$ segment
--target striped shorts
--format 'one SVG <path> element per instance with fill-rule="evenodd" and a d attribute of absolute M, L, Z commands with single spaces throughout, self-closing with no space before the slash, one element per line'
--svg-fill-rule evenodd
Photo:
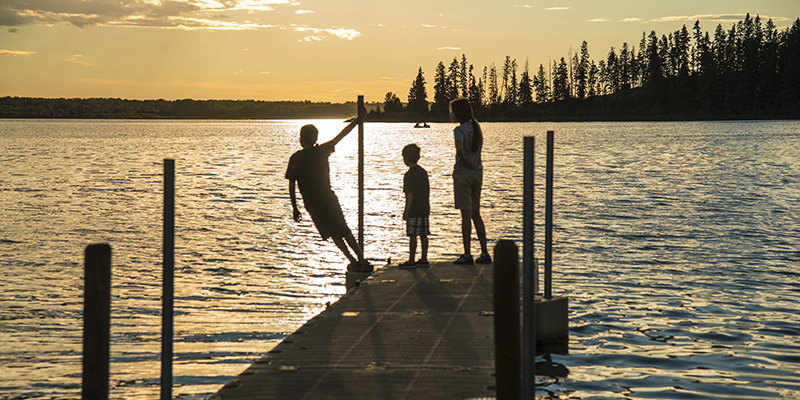
<path fill-rule="evenodd" d="M 425 216 L 426 217 L 412 217 L 408 218 L 407 223 L 407 236 L 426 236 L 430 235 L 429 224 L 429 217 Z"/>

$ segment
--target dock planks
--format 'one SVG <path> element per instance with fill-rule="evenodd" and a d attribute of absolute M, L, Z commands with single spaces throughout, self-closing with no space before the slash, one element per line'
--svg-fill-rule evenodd
<path fill-rule="evenodd" d="M 215 400 L 282 399 L 468 399 L 496 398 L 491 265 L 455 265 L 449 262 L 435 262 L 429 268 L 401 269 L 393 265 L 381 268 L 357 287 L 351 290 L 320 314 L 310 320 L 240 375 L 233 379 L 211 398 Z"/>

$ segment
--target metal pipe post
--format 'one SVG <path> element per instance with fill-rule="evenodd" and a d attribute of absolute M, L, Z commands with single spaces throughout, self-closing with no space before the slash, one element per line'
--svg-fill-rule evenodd
<path fill-rule="evenodd" d="M 85 249 L 85 274 L 83 360 L 82 389 L 82 400 L 108 399 L 109 385 L 110 324 L 111 278 L 111 247 L 107 244 L 92 244 Z"/>
<path fill-rule="evenodd" d="M 535 353 L 536 349 L 535 322 L 536 265 L 534 259 L 534 213 L 535 139 L 532 135 L 524 137 L 523 189 L 523 297 L 522 374 L 522 390 L 524 399 L 533 399 L 535 395 Z"/>
<path fill-rule="evenodd" d="M 496 392 L 498 400 L 520 399 L 521 382 L 520 359 L 520 337 L 519 278 L 519 258 L 518 249 L 515 243 L 509 240 L 501 240 L 496 245 L 494 251 L 493 285 L 494 305 L 494 315 L 496 382 Z"/>
<path fill-rule="evenodd" d="M 173 333 L 174 269 L 174 251 L 175 183 L 175 162 L 171 159 L 164 159 L 164 183 L 163 238 L 163 284 L 162 307 L 162 344 L 161 367 L 161 400 L 170 400 L 172 396 L 171 392 L 172 386 Z"/>
<path fill-rule="evenodd" d="M 358 231 L 358 243 L 362 251 L 362 256 L 364 253 L 364 128 L 363 121 L 358 124 L 358 190 L 359 194 L 358 203 L 359 224 Z M 364 96 L 359 94 L 357 103 L 359 111 L 364 105 Z M 364 261 L 360 259 L 359 261 Z"/>
<path fill-rule="evenodd" d="M 545 224 L 545 265 L 544 278 L 545 293 L 544 297 L 547 299 L 552 299 L 552 241 L 553 219 L 553 201 L 554 141 L 554 131 L 547 131 L 547 147 L 546 182 L 546 201 Z"/>

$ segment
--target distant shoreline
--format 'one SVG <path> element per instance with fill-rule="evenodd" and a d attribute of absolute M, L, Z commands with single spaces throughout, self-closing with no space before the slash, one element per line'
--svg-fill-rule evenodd
<path fill-rule="evenodd" d="M 355 116 L 356 102 L 335 103 L 300 101 L 210 100 L 129 100 L 110 98 L 46 98 L 2 97 L 0 101 L 0 119 L 65 119 L 88 120 L 102 119 L 121 120 L 262 120 L 347 119 Z M 767 112 L 757 110 L 737 113 L 723 112 L 703 112 L 695 108 L 687 108 L 679 103 L 666 102 L 641 89 L 637 89 L 615 95 L 509 107 L 476 108 L 476 117 L 483 122 L 620 122 L 679 121 L 768 120 L 789 120 L 800 119 L 800 110 L 788 107 Z M 381 112 L 381 103 L 368 103 L 367 122 L 404 123 L 414 124 L 418 122 L 439 123 L 450 123 L 448 116 L 430 110 L 424 115 L 413 114 L 406 109 L 396 112 Z"/>

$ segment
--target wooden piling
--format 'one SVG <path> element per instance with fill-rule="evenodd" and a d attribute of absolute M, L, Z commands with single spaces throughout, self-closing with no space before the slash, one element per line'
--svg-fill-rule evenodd
<path fill-rule="evenodd" d="M 493 275 L 495 344 L 496 372 L 496 391 L 498 400 L 520 399 L 521 384 L 520 345 L 519 269 L 519 258 L 518 249 L 515 243 L 509 240 L 500 240 L 495 247 Z"/>
<path fill-rule="evenodd" d="M 170 400 L 172 388 L 173 328 L 174 274 L 174 255 L 175 181 L 175 160 L 165 158 L 164 162 L 163 237 L 163 279 L 162 312 L 162 344 L 161 367 L 161 400 Z"/>
<path fill-rule="evenodd" d="M 84 319 L 83 358 L 82 391 L 82 400 L 108 399 L 109 385 L 110 324 L 111 278 L 111 247 L 107 244 L 92 244 L 85 249 L 85 273 Z"/>

